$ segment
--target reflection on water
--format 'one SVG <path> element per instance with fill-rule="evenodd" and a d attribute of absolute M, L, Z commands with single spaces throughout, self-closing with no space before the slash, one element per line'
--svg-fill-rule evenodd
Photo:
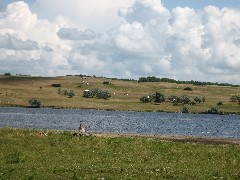
<path fill-rule="evenodd" d="M 137 112 L 115 111 L 82 110 L 51 109 L 39 109 L 17 108 L 0 108 L 0 127 L 13 127 L 26 128 L 45 129 L 68 130 L 77 130 L 80 122 L 83 121 L 86 125 L 89 131 L 119 132 L 120 133 L 133 133 L 152 134 L 194 136 L 220 137 L 231 138 L 240 138 L 240 115 L 224 115 L 192 114 L 161 113 L 155 112 Z"/>

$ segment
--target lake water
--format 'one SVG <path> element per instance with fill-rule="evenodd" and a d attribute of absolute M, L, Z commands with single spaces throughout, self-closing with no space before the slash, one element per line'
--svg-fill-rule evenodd
<path fill-rule="evenodd" d="M 8 108 L 4 107 L 0 109 L 0 127 L 8 127 L 27 128 L 42 129 L 65 130 L 77 131 L 78 128 L 81 121 L 86 125 L 89 131 L 113 132 L 118 133 L 136 133 L 147 134 L 170 135 L 190 136 L 201 137 L 213 137 L 236 138 L 240 138 L 240 115 L 221 115 L 199 114 L 162 113 L 158 112 L 137 112 L 115 111 L 85 110 L 54 109 L 42 109 L 20 108 Z"/>

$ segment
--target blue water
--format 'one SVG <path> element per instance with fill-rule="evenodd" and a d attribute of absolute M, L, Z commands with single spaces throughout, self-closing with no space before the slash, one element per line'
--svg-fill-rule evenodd
<path fill-rule="evenodd" d="M 162 113 L 158 112 L 137 112 L 115 111 L 84 110 L 53 109 L 42 109 L 20 108 L 0 108 L 0 127 L 10 127 L 25 128 L 42 129 L 65 130 L 70 130 L 77 131 L 78 128 L 81 121 L 87 126 L 88 131 L 94 131 L 122 133 L 135 133 L 148 134 L 171 135 L 203 137 L 239 138 L 240 138 L 240 115 L 221 115 L 199 114 Z"/>

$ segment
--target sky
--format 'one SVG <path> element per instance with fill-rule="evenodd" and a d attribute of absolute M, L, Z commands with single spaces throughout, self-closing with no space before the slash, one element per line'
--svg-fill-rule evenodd
<path fill-rule="evenodd" d="M 151 76 L 172 78 L 178 80 L 190 80 L 240 84 L 240 0 L 136 0 L 87 0 L 28 0 L 22 1 L 0 0 L 0 73 L 23 74 L 46 76 L 57 76 L 69 74 L 81 74 L 121 78 L 137 79 L 141 77 Z"/>

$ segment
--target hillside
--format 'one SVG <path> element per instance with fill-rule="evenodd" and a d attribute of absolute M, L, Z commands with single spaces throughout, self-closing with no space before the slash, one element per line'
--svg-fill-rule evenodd
<path fill-rule="evenodd" d="M 187 95 L 193 102 L 195 97 L 205 97 L 206 101 L 205 103 L 198 103 L 195 105 L 187 105 L 191 113 L 200 113 L 205 112 L 213 106 L 216 106 L 217 102 L 222 102 L 223 105 L 219 106 L 224 113 L 235 113 L 240 114 L 240 105 L 236 102 L 230 102 L 231 96 L 240 95 L 240 87 L 222 86 L 216 86 L 212 85 L 206 86 L 202 86 L 187 84 L 180 84 L 161 82 L 143 82 L 139 83 L 136 81 L 126 81 L 114 79 L 91 77 L 70 76 L 60 77 L 32 77 L 10 76 L 0 76 L 0 106 L 29 106 L 29 100 L 33 98 L 39 99 L 42 103 L 43 107 L 70 108 L 96 109 L 109 110 L 120 110 L 143 111 L 154 111 L 177 112 L 182 112 L 183 104 L 174 105 L 168 100 L 165 102 L 159 104 L 151 103 L 143 103 L 139 100 L 142 96 L 157 92 L 164 94 L 167 97 L 172 95 L 179 96 Z M 109 91 L 111 94 L 111 98 L 107 100 L 94 98 L 83 98 L 83 90 L 95 89 L 96 88 Z M 74 90 L 75 96 L 71 98 L 67 96 L 58 93 L 58 87 L 53 87 L 52 84 L 60 84 L 62 90 Z M 192 91 L 183 90 L 187 87 L 191 87 Z M 109 84 L 103 84 L 103 82 L 109 82 Z"/>

